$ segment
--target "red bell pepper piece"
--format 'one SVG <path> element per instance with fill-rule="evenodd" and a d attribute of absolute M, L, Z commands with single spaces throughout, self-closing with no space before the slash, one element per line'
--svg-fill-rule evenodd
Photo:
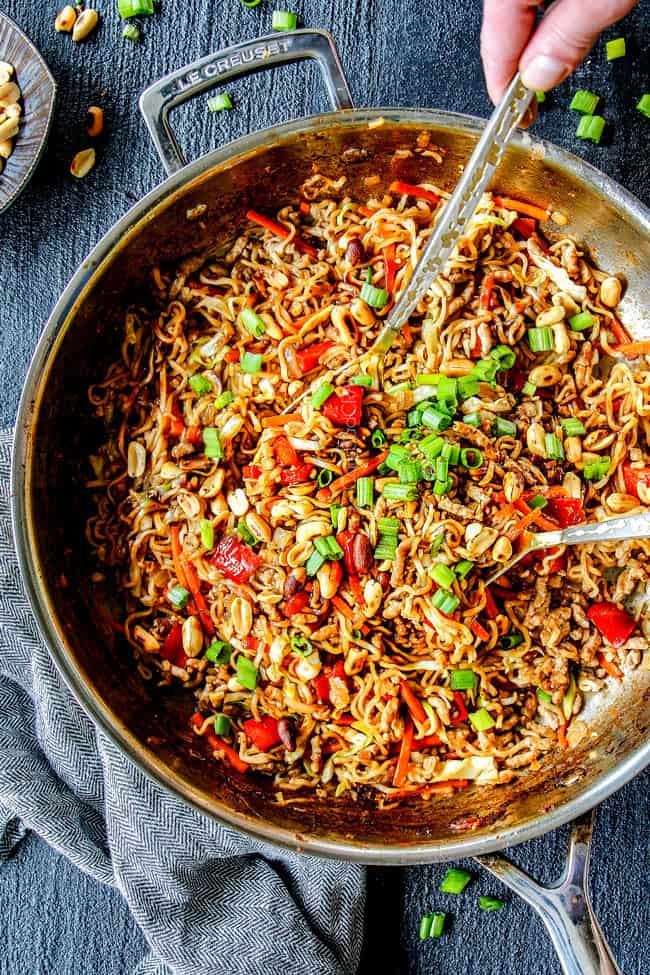
<path fill-rule="evenodd" d="M 321 407 L 321 412 L 335 424 L 345 426 L 358 426 L 361 422 L 363 395 L 363 388 L 358 386 L 342 387 L 339 392 L 330 396 Z"/>
<path fill-rule="evenodd" d="M 485 603 L 485 609 L 490 619 L 495 619 L 499 615 L 499 611 L 489 587 L 485 589 L 486 602 Z"/>
<path fill-rule="evenodd" d="M 480 298 L 481 307 L 486 310 L 490 310 L 493 306 L 493 302 L 495 289 L 495 279 L 493 274 L 488 274 L 485 278 L 481 287 Z"/>
<path fill-rule="evenodd" d="M 211 560 L 215 567 L 231 580 L 240 583 L 247 582 L 256 570 L 262 563 L 262 559 L 254 553 L 252 549 L 234 536 L 223 536 L 217 545 Z"/>
<path fill-rule="evenodd" d="M 284 240 L 290 236 L 290 232 L 286 227 L 252 209 L 247 212 L 247 217 L 250 221 L 258 224 Z M 305 253 L 315 258 L 319 255 L 315 247 L 294 235 L 293 242 L 296 249 L 301 253 Z"/>
<path fill-rule="evenodd" d="M 346 571 L 350 576 L 356 574 L 356 569 L 352 555 L 352 545 L 354 536 L 352 532 L 345 530 L 337 534 L 336 540 L 343 550 L 343 561 Z"/>
<path fill-rule="evenodd" d="M 450 717 L 450 724 L 454 725 L 462 722 L 468 719 L 468 714 L 463 696 L 460 691 L 454 691 L 453 696 L 458 714 L 454 717 Z"/>
<path fill-rule="evenodd" d="M 163 659 L 169 661 L 173 666 L 184 667 L 188 658 L 183 651 L 182 636 L 182 628 L 181 624 L 175 624 L 170 631 L 165 639 L 160 651 L 160 655 Z"/>
<path fill-rule="evenodd" d="M 247 465 L 242 468 L 243 477 L 246 479 L 258 479 L 262 473 L 262 469 L 257 465 Z"/>
<path fill-rule="evenodd" d="M 228 363 L 234 363 L 239 362 L 240 358 L 240 350 L 237 348 L 235 348 L 230 350 L 224 354 L 224 361 Z"/>
<path fill-rule="evenodd" d="M 518 217 L 511 225 L 520 235 L 526 239 L 528 239 L 535 233 L 537 224 L 534 219 L 526 217 Z"/>
<path fill-rule="evenodd" d="M 472 624 L 470 628 L 472 633 L 476 636 L 482 641 L 486 641 L 490 639 L 490 634 L 488 630 L 476 619 Z"/>
<path fill-rule="evenodd" d="M 195 445 L 199 444 L 202 439 L 202 434 L 201 427 L 195 424 L 186 427 L 185 430 L 183 439 L 188 443 Z"/>
<path fill-rule="evenodd" d="M 211 730 L 206 730 L 202 737 L 206 740 L 213 751 L 221 751 L 229 765 L 237 771 L 244 774 L 250 769 L 248 763 L 242 760 L 237 752 L 223 738 L 216 736 Z M 190 725 L 198 731 L 204 723 L 205 716 L 197 712 L 190 717 Z"/>
<path fill-rule="evenodd" d="M 585 522 L 586 518 L 580 499 L 570 498 L 549 498 L 547 504 L 544 509 L 544 514 L 549 516 L 557 521 L 561 528 L 564 528 Z"/>
<path fill-rule="evenodd" d="M 334 666 L 326 669 L 311 681 L 320 703 L 331 704 L 330 691 L 330 677 L 336 677 L 342 680 L 347 684 L 347 677 L 344 667 L 344 661 L 338 660 Z"/>
<path fill-rule="evenodd" d="M 604 601 L 592 605 L 587 612 L 587 617 L 596 627 L 607 643 L 614 647 L 620 647 L 629 637 L 636 626 L 636 620 L 623 609 L 619 608 L 615 603 Z"/>
<path fill-rule="evenodd" d="M 250 740 L 261 752 L 265 752 L 279 743 L 280 739 L 277 720 L 269 716 L 265 716 L 259 720 L 251 719 L 246 720 L 243 724 L 244 731 Z"/>
<path fill-rule="evenodd" d="M 650 467 L 633 467 L 629 462 L 625 462 L 622 466 L 623 477 L 627 493 L 639 498 L 639 485 L 643 484 L 646 489 L 650 491 Z"/>
<path fill-rule="evenodd" d="M 314 465 L 307 463 L 301 463 L 293 467 L 287 467 L 280 472 L 280 481 L 282 485 L 290 486 L 303 483 L 309 480 Z"/>
<path fill-rule="evenodd" d="M 440 202 L 440 197 L 433 192 L 419 186 L 401 181 L 394 181 L 390 186 L 390 191 L 396 194 L 412 196 L 416 198 L 425 200 L 435 205 Z"/>
<path fill-rule="evenodd" d="M 184 420 L 179 407 L 175 401 L 168 416 L 168 433 L 170 436 L 178 438 L 182 435 L 185 429 Z"/>
<path fill-rule="evenodd" d="M 302 612 L 309 603 L 310 598 L 308 593 L 304 590 L 300 590 L 286 600 L 282 611 L 285 617 L 289 618 Z"/>
<path fill-rule="evenodd" d="M 309 372 L 319 365 L 323 356 L 329 349 L 336 344 L 332 341 L 322 341 L 324 342 L 314 343 L 299 350 L 295 354 L 296 365 L 302 375 Z"/>
<path fill-rule="evenodd" d="M 273 445 L 273 449 L 275 457 L 278 463 L 285 466 L 294 466 L 300 463 L 300 458 L 296 450 L 295 450 L 286 436 L 282 435 L 275 438 Z"/>

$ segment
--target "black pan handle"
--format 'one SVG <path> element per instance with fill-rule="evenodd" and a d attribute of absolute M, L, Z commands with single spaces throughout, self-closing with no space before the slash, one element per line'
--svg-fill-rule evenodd
<path fill-rule="evenodd" d="M 593 811 L 576 819 L 572 824 L 565 870 L 558 883 L 550 887 L 543 886 L 506 859 L 496 854 L 476 857 L 477 861 L 525 900 L 538 913 L 547 929 L 556 950 L 564 975 L 621 975 L 593 911 L 589 895 L 588 880 L 590 849 L 593 827 Z"/>
<path fill-rule="evenodd" d="M 319 65 L 330 101 L 335 110 L 353 109 L 353 104 L 347 82 L 331 35 L 326 31 L 310 29 L 284 32 L 241 43 L 209 55 L 162 78 L 142 93 L 139 104 L 154 145 L 168 174 L 174 173 L 185 165 L 185 160 L 169 122 L 169 114 L 172 109 L 188 100 L 225 82 L 248 74 L 305 59 L 315 60 Z"/>

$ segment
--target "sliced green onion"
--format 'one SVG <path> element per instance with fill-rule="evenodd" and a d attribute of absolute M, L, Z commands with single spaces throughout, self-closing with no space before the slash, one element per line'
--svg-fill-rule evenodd
<path fill-rule="evenodd" d="M 512 369 L 516 361 L 516 353 L 511 347 L 504 345 L 499 345 L 490 351 L 491 357 L 497 361 L 499 365 L 499 371 Z"/>
<path fill-rule="evenodd" d="M 442 431 L 448 428 L 452 423 L 452 419 L 448 414 L 433 406 L 430 406 L 423 410 L 421 420 L 422 424 L 437 431 Z"/>
<path fill-rule="evenodd" d="M 234 400 L 234 395 L 231 391 L 227 390 L 219 394 L 215 399 L 214 404 L 216 409 L 222 409 L 226 407 L 231 404 Z"/>
<path fill-rule="evenodd" d="M 252 309 L 247 307 L 242 310 L 240 314 L 240 318 L 247 331 L 258 339 L 262 338 L 266 331 L 266 327 L 263 321 Z"/>
<path fill-rule="evenodd" d="M 325 563 L 327 560 L 326 556 L 322 555 L 316 548 L 314 550 L 305 564 L 305 569 L 308 576 L 313 577 Z"/>
<path fill-rule="evenodd" d="M 569 108 L 578 112 L 583 115 L 592 116 L 600 100 L 600 96 L 587 90 L 578 89 L 576 92 L 570 104 Z"/>
<path fill-rule="evenodd" d="M 214 640 L 207 649 L 205 655 L 207 660 L 217 665 L 227 665 L 230 661 L 232 653 L 232 647 L 230 643 L 224 641 Z"/>
<path fill-rule="evenodd" d="M 418 374 L 415 380 L 417 386 L 427 386 L 431 385 L 436 387 L 443 377 L 442 374 Z"/>
<path fill-rule="evenodd" d="M 449 868 L 439 887 L 440 892 L 456 895 L 461 894 L 467 886 L 471 880 L 471 875 L 464 871 L 456 868 Z"/>
<path fill-rule="evenodd" d="M 243 6 L 249 8 L 253 8 L 257 6 L 261 3 L 261 0 L 240 0 Z"/>
<path fill-rule="evenodd" d="M 207 105 L 210 112 L 216 113 L 225 110 L 229 110 L 233 108 L 233 104 L 230 95 L 225 92 L 209 97 L 207 100 Z"/>
<path fill-rule="evenodd" d="M 401 484 L 412 484 L 417 483 L 421 479 L 420 475 L 421 471 L 418 464 L 412 461 L 400 463 L 398 470 L 399 478 Z"/>
<path fill-rule="evenodd" d="M 480 732 L 488 730 L 495 726 L 495 721 L 493 718 L 485 708 L 481 708 L 474 712 L 470 712 L 468 716 L 470 721 L 476 730 Z"/>
<path fill-rule="evenodd" d="M 315 410 L 319 410 L 322 405 L 329 399 L 334 392 L 334 386 L 329 383 L 324 383 L 315 390 L 311 397 L 311 405 Z"/>
<path fill-rule="evenodd" d="M 377 519 L 377 527 L 380 534 L 398 534 L 401 526 L 401 520 L 394 518 L 381 517 Z"/>
<path fill-rule="evenodd" d="M 189 591 L 179 584 L 173 586 L 169 589 L 167 594 L 169 600 L 176 609 L 182 609 L 186 607 L 188 603 L 190 595 Z"/>
<path fill-rule="evenodd" d="M 469 560 L 461 560 L 454 567 L 454 571 L 459 580 L 464 580 L 474 568 L 475 563 Z"/>
<path fill-rule="evenodd" d="M 546 458 L 550 460 L 561 460 L 565 459 L 565 451 L 561 440 L 554 433 L 545 433 L 545 450 Z"/>
<path fill-rule="evenodd" d="M 213 726 L 214 733 L 221 737 L 229 735 L 231 730 L 231 723 L 229 718 L 223 714 L 216 714 Z"/>
<path fill-rule="evenodd" d="M 411 457 L 410 451 L 404 446 L 397 444 L 391 444 L 385 463 L 388 468 L 397 471 L 402 463 L 409 461 Z"/>
<path fill-rule="evenodd" d="M 453 593 L 446 589 L 442 588 L 436 591 L 432 598 L 432 605 L 445 615 L 450 615 L 456 610 L 460 603 L 459 598 Z"/>
<path fill-rule="evenodd" d="M 581 312 L 568 319 L 570 327 L 573 331 L 584 331 L 593 327 L 594 323 L 594 317 L 588 312 Z"/>
<path fill-rule="evenodd" d="M 320 471 L 317 479 L 318 487 L 323 488 L 329 486 L 332 482 L 334 478 L 334 473 L 329 469 L 324 469 Z"/>
<path fill-rule="evenodd" d="M 206 519 L 201 519 L 200 524 L 200 532 L 202 543 L 205 549 L 210 550 L 214 547 L 214 526 L 212 522 Z"/>
<path fill-rule="evenodd" d="M 154 12 L 153 0 L 118 0 L 118 10 L 120 15 L 123 19 L 127 19 L 131 17 L 143 15 L 152 15 Z"/>
<path fill-rule="evenodd" d="M 493 911 L 502 909 L 504 906 L 504 902 L 497 898 L 486 896 L 479 896 L 478 901 L 480 909 L 486 911 Z"/>
<path fill-rule="evenodd" d="M 237 680 L 242 686 L 252 691 L 256 689 L 258 678 L 258 669 L 251 660 L 241 654 L 237 659 Z"/>
<path fill-rule="evenodd" d="M 432 922 L 430 934 L 430 938 L 437 938 L 441 936 L 444 930 L 446 914 L 442 912 L 434 912 L 432 915 Z"/>
<path fill-rule="evenodd" d="M 278 31 L 286 31 L 295 30 L 297 25 L 297 15 L 293 12 L 277 10 L 274 10 L 272 16 L 272 29 Z"/>
<path fill-rule="evenodd" d="M 581 139 L 589 140 L 597 144 L 600 142 L 606 123 L 604 117 L 597 115 L 583 115 L 576 130 L 576 136 Z"/>
<path fill-rule="evenodd" d="M 205 395 L 213 390 L 212 383 L 205 377 L 201 375 L 193 375 L 189 378 L 188 383 L 193 392 L 195 392 L 198 396 Z"/>
<path fill-rule="evenodd" d="M 438 478 L 434 481 L 433 488 L 433 493 L 439 496 L 448 494 L 451 490 L 453 486 L 453 480 L 449 476 L 445 479 Z"/>
<path fill-rule="evenodd" d="M 241 358 L 240 365 L 241 372 L 248 374 L 256 374 L 260 372 L 263 361 L 263 354 L 257 354 L 246 351 Z"/>
<path fill-rule="evenodd" d="M 396 534 L 388 533 L 390 534 L 380 534 L 378 540 L 377 545 L 374 552 L 374 556 L 377 561 L 390 560 L 394 560 L 397 550 L 398 543 Z"/>
<path fill-rule="evenodd" d="M 443 589 L 450 589 L 453 585 L 456 578 L 454 573 L 447 565 L 440 563 L 430 568 L 429 573 L 430 577 Z"/>
<path fill-rule="evenodd" d="M 430 462 L 434 460 L 441 454 L 445 444 L 444 439 L 434 434 L 430 434 L 423 438 L 418 444 L 418 448 Z"/>
<path fill-rule="evenodd" d="M 203 429 L 204 452 L 206 457 L 219 460 L 223 458 L 223 450 L 220 442 L 219 433 L 217 428 L 207 427 Z"/>
<path fill-rule="evenodd" d="M 462 449 L 460 455 L 460 465 L 468 469 L 473 470 L 481 467 L 484 459 L 483 454 L 480 449 L 472 447 Z"/>
<path fill-rule="evenodd" d="M 441 456 L 436 459 L 435 468 L 436 480 L 445 481 L 448 477 L 448 465 L 449 463 L 447 459 Z"/>
<path fill-rule="evenodd" d="M 645 93 L 638 102 L 636 106 L 637 110 L 643 114 L 646 118 L 650 118 L 650 93 Z"/>
<path fill-rule="evenodd" d="M 459 463 L 461 451 L 459 445 L 445 442 L 442 450 L 440 456 L 448 462 L 448 465 L 454 466 Z"/>
<path fill-rule="evenodd" d="M 464 415 L 463 422 L 467 425 L 477 428 L 481 427 L 481 417 L 479 411 L 475 411 Z"/>
<path fill-rule="evenodd" d="M 532 351 L 536 353 L 543 352 L 552 351 L 554 347 L 553 334 L 551 327 L 546 326 L 544 327 L 538 327 L 527 329 L 527 335 L 529 344 Z"/>
<path fill-rule="evenodd" d="M 606 55 L 608 62 L 626 56 L 626 43 L 625 38 L 620 37 L 606 42 Z"/>
<path fill-rule="evenodd" d="M 241 517 L 238 521 L 237 526 L 237 532 L 245 543 L 252 547 L 258 544 L 259 540 L 257 538 L 251 531 L 248 525 L 245 517 Z"/>
<path fill-rule="evenodd" d="M 477 684 L 477 675 L 472 669 L 459 669 L 451 672 L 450 679 L 450 688 L 455 691 L 474 689 Z"/>
<path fill-rule="evenodd" d="M 386 386 L 384 390 L 387 394 L 392 395 L 399 392 L 409 390 L 412 388 L 410 382 L 406 381 L 400 383 L 392 385 Z"/>
<path fill-rule="evenodd" d="M 441 376 L 438 386 L 437 393 L 438 404 L 444 409 L 452 412 L 456 410 L 458 399 L 458 383 L 457 379 L 445 376 Z"/>
<path fill-rule="evenodd" d="M 599 481 L 608 474 L 611 467 L 611 458 L 607 457 L 603 457 L 593 461 L 588 461 L 584 463 L 583 474 L 586 480 L 593 481 Z"/>
<path fill-rule="evenodd" d="M 422 941 L 427 940 L 430 936 L 433 920 L 433 914 L 424 914 L 420 920 L 419 936 Z"/>
<path fill-rule="evenodd" d="M 521 644 L 524 640 L 523 634 L 516 632 L 504 635 L 500 640 L 500 644 L 503 649 L 511 649 Z"/>
<path fill-rule="evenodd" d="M 352 376 L 348 381 L 348 385 L 358 386 L 365 387 L 372 387 L 373 383 L 373 380 L 371 376 L 363 375 Z"/>
<path fill-rule="evenodd" d="M 534 383 L 530 381 L 526 381 L 523 386 L 521 392 L 523 396 L 532 397 L 535 395 L 537 387 Z"/>
<path fill-rule="evenodd" d="M 331 535 L 325 537 L 321 536 L 314 539 L 314 544 L 316 551 L 326 559 L 335 560 L 342 558 L 343 554 L 343 550 L 334 537 Z"/>
<path fill-rule="evenodd" d="M 141 37 L 141 32 L 139 28 L 136 24 L 129 23 L 124 26 L 122 33 L 122 37 L 136 43 L 140 41 Z"/>
<path fill-rule="evenodd" d="M 330 508 L 330 512 L 331 520 L 334 532 L 338 532 L 338 528 L 339 514 L 343 509 L 341 505 L 332 505 Z"/>
<path fill-rule="evenodd" d="M 430 554 L 433 558 L 439 551 L 445 539 L 445 534 L 444 529 L 435 537 L 431 543 L 430 548 Z"/>
<path fill-rule="evenodd" d="M 586 429 L 583 424 L 579 419 L 571 417 L 571 418 L 560 419 L 560 423 L 564 432 L 568 436 L 582 436 L 586 434 Z"/>
<path fill-rule="evenodd" d="M 577 691 L 577 686 L 573 674 L 571 674 L 569 686 L 562 700 L 562 710 L 565 718 L 568 722 L 572 715 L 574 702 Z"/>
<path fill-rule="evenodd" d="M 384 484 L 382 492 L 383 496 L 386 500 L 393 500 L 407 502 L 417 501 L 418 495 L 418 489 L 416 485 L 391 483 Z"/>
<path fill-rule="evenodd" d="M 313 649 L 312 642 L 302 634 L 298 633 L 293 633 L 290 638 L 290 644 L 291 650 L 299 656 L 306 657 L 310 655 Z"/>
<path fill-rule="evenodd" d="M 470 376 L 472 376 L 480 381 L 493 382 L 499 370 L 499 365 L 497 361 L 493 359 L 485 359 L 477 362 L 473 367 Z"/>
<path fill-rule="evenodd" d="M 535 93 L 538 104 L 544 103 L 546 99 L 546 92 L 542 91 L 536 91 Z"/>
<path fill-rule="evenodd" d="M 387 438 L 385 433 L 380 428 L 376 428 L 372 431 L 371 438 L 371 443 L 373 447 L 378 448 L 383 446 L 387 442 Z"/>
<path fill-rule="evenodd" d="M 361 300 L 371 307 L 378 309 L 382 309 L 388 302 L 390 297 L 388 292 L 384 289 L 378 288 L 366 282 L 361 289 L 360 296 Z"/>
<path fill-rule="evenodd" d="M 515 422 L 500 417 L 496 417 L 493 424 L 492 431 L 494 436 L 499 437 L 506 436 L 516 438 L 517 436 L 517 426 Z"/>
<path fill-rule="evenodd" d="M 537 696 L 539 700 L 545 703 L 552 703 L 552 695 L 543 689 L 538 687 L 537 692 Z"/>
<path fill-rule="evenodd" d="M 547 505 L 548 501 L 544 496 L 540 495 L 536 495 L 527 501 L 527 503 L 530 509 L 539 509 L 543 508 Z"/>
<path fill-rule="evenodd" d="M 470 375 L 463 376 L 458 379 L 458 394 L 460 399 L 464 400 L 477 395 L 479 391 L 479 381 L 478 377 Z"/>
<path fill-rule="evenodd" d="M 361 508 L 370 508 L 374 502 L 374 483 L 372 477 L 362 477 L 357 480 L 356 489 L 356 496 L 357 506 Z"/>

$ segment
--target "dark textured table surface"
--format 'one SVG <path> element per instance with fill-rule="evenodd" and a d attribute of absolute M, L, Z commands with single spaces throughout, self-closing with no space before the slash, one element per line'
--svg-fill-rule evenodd
<path fill-rule="evenodd" d="M 23 198 L 0 219 L 0 258 L 2 353 L 0 357 L 0 426 L 12 424 L 26 367 L 44 321 L 73 270 L 114 221 L 163 177 L 137 110 L 137 94 L 161 74 L 238 40 L 269 32 L 272 1 L 247 11 L 238 0 L 166 0 L 144 26 L 144 42 L 137 46 L 122 40 L 115 0 L 96 0 L 103 24 L 92 40 L 77 46 L 51 26 L 58 5 L 1 0 L 2 11 L 14 18 L 42 51 L 59 85 L 57 110 L 47 153 Z M 304 25 L 332 30 L 357 104 L 435 107 L 486 116 L 489 109 L 478 60 L 480 0 L 290 0 Z M 495 915 L 478 912 L 475 897 L 451 898 L 435 893 L 445 867 L 435 866 L 401 870 L 370 870 L 367 931 L 362 973 L 497 975 L 502 972 L 554 975 L 560 970 L 540 923 L 527 906 L 506 895 L 507 908 Z M 119 894 L 95 884 L 33 836 L 0 871 L 0 972 L 9 975 L 119 975 L 132 971 L 145 945 Z M 549 98 L 534 131 L 588 159 L 650 205 L 650 123 L 633 110 L 639 95 L 650 90 L 650 0 L 642 0 L 636 11 L 604 37 L 626 36 L 629 56 L 607 65 L 602 41 L 576 75 Z M 646 773 L 599 808 L 591 877 L 596 910 L 625 975 L 640 975 L 650 970 L 648 885 L 650 838 Z M 179 110 L 182 144 L 190 157 L 251 130 L 327 107 L 314 69 L 299 65 L 232 85 L 237 110 L 214 117 L 203 104 Z M 576 116 L 566 110 L 573 91 L 580 86 L 602 93 L 609 126 L 599 147 L 575 140 Z M 71 156 L 86 145 L 83 116 L 90 103 L 104 106 L 107 124 L 93 175 L 78 183 L 67 174 Z M 566 834 L 562 831 L 512 851 L 513 859 L 545 881 L 560 871 Z M 416 932 L 420 914 L 435 907 L 454 913 L 453 926 L 440 942 L 420 945 Z M 474 868 L 476 893 L 504 894 L 497 883 Z"/>

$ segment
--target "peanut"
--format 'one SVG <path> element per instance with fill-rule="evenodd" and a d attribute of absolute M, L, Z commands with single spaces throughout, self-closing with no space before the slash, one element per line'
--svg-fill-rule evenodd
<path fill-rule="evenodd" d="M 96 159 L 96 155 L 94 147 L 80 151 L 76 154 L 73 159 L 70 167 L 70 171 L 73 176 L 80 179 L 85 177 L 94 167 Z"/>
<path fill-rule="evenodd" d="M 74 24 L 72 31 L 72 41 L 79 42 L 86 39 L 95 29 L 99 20 L 99 16 L 96 10 L 88 8 L 81 13 Z"/>
<path fill-rule="evenodd" d="M 58 14 L 56 17 L 54 26 L 56 32 L 71 32 L 75 24 L 77 18 L 77 14 L 73 6 L 67 4 Z"/>
<path fill-rule="evenodd" d="M 608 277 L 601 283 L 600 290 L 600 299 L 603 305 L 610 308 L 616 307 L 620 303 L 622 292 L 622 286 L 620 281 L 615 277 Z"/>
<path fill-rule="evenodd" d="M 182 642 L 184 653 L 189 657 L 196 657 L 200 654 L 203 647 L 203 633 L 200 621 L 197 616 L 189 616 L 184 621 L 182 625 Z"/>
<path fill-rule="evenodd" d="M 90 106 L 87 111 L 87 134 L 91 137 L 97 137 L 103 132 L 104 122 L 103 110 L 96 106 Z"/>

